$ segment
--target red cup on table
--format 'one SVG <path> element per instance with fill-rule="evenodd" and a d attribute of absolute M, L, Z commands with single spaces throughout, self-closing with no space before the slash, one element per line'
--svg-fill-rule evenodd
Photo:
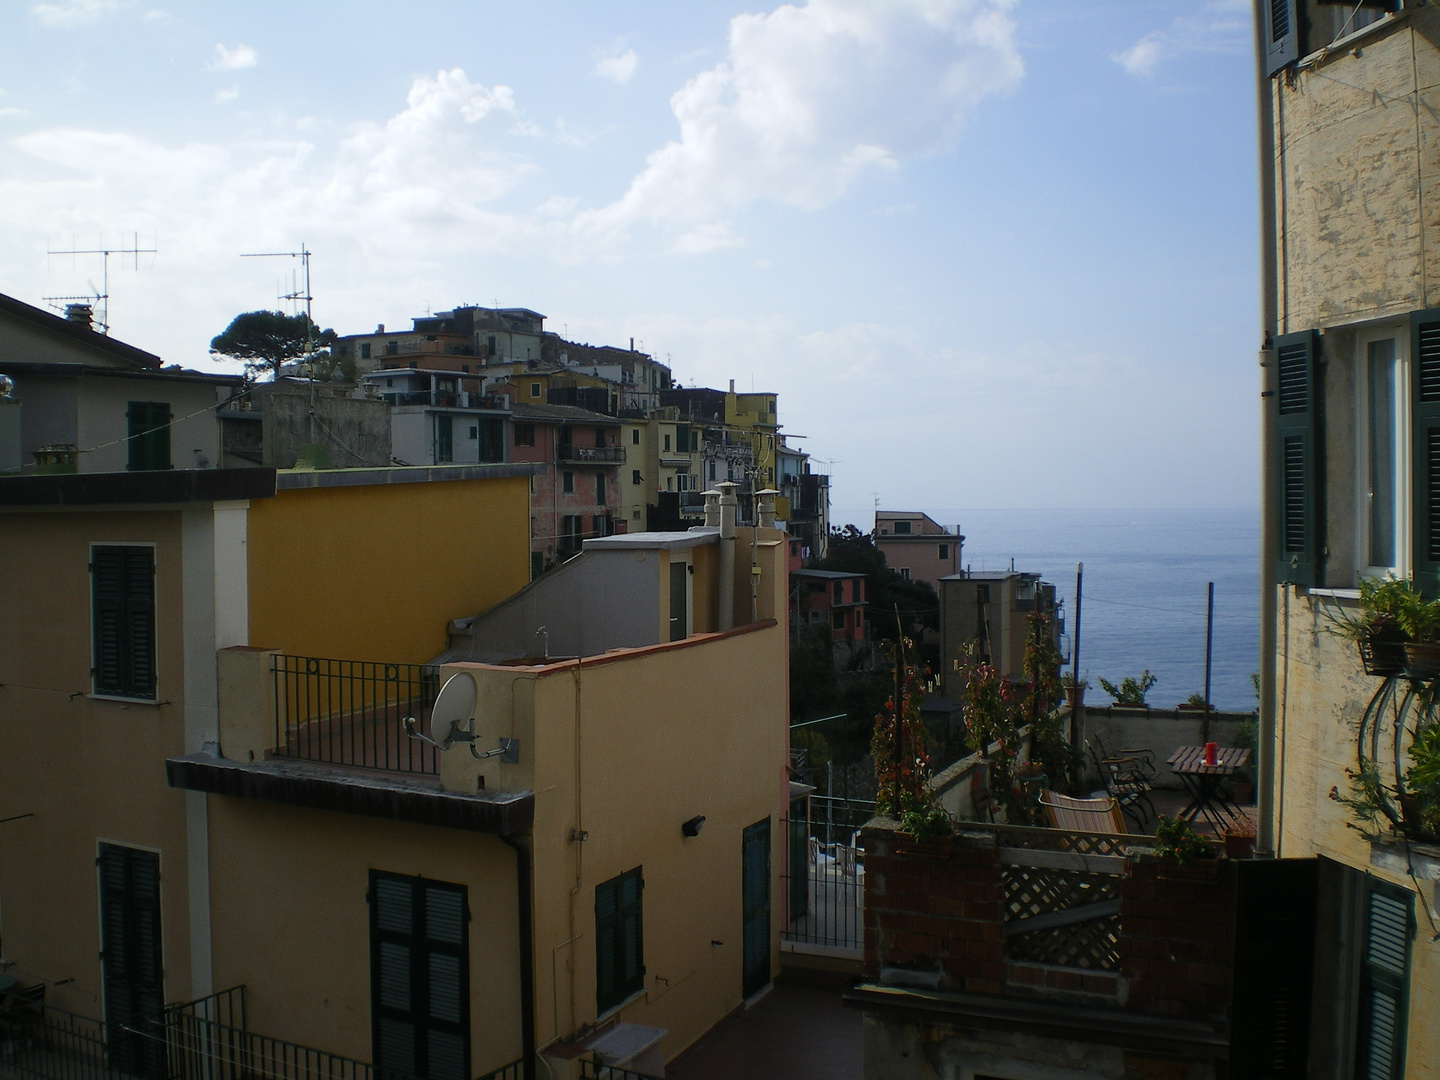
<path fill-rule="evenodd" d="M 1217 764 L 1218 743 L 1214 742 L 1206 742 L 1204 749 L 1204 761 L 1206 766 L 1213 766 Z"/>

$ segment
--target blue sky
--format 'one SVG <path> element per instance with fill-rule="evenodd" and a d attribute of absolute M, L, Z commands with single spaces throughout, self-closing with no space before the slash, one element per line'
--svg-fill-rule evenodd
<path fill-rule="evenodd" d="M 207 343 L 237 312 L 275 305 L 286 261 L 239 259 L 244 251 L 313 249 L 316 321 L 348 334 L 468 302 L 532 307 L 573 340 L 642 346 L 671 362 L 682 382 L 778 391 L 783 425 L 834 470 L 836 518 L 867 524 L 871 505 L 1005 507 L 1245 507 L 1257 502 L 1255 94 L 1247 2 L 1200 0 L 893 0 L 748 7 L 722 3 L 178 3 L 119 0 L 0 1 L 0 291 L 35 304 L 99 283 L 99 258 L 47 257 L 48 247 L 116 245 L 134 235 L 159 252 L 111 275 L 111 332 L 174 363 L 214 369 Z"/>

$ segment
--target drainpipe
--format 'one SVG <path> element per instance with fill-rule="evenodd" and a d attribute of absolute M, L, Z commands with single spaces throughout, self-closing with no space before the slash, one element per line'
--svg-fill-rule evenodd
<path fill-rule="evenodd" d="M 718 619 L 717 627 L 721 632 L 732 629 L 734 624 L 735 531 L 738 501 L 736 495 L 738 484 L 731 480 L 717 484 L 721 492 L 719 500 L 720 518 L 719 525 L 720 531 Z"/>
<path fill-rule="evenodd" d="M 1270 459 L 1274 425 L 1270 399 L 1275 392 L 1273 340 L 1278 328 L 1275 165 L 1272 84 L 1265 71 L 1264 25 L 1269 13 L 1267 0 L 1253 0 L 1253 18 L 1255 31 L 1259 175 L 1260 182 L 1261 348 L 1259 355 L 1262 380 L 1261 407 L 1261 444 L 1262 448 L 1260 556 L 1260 693 L 1257 747 L 1257 854 L 1273 855 L 1276 851 L 1275 820 L 1275 769 L 1277 626 L 1277 578 L 1274 555 L 1278 548 L 1277 479 Z"/>
<path fill-rule="evenodd" d="M 524 1080 L 536 1080 L 536 1031 L 534 997 L 534 958 L 532 917 L 532 858 L 530 852 L 518 838 L 501 834 L 500 839 L 515 851 L 518 913 L 518 929 L 520 948 L 520 996 L 522 1045 L 523 1049 L 522 1066 Z"/>

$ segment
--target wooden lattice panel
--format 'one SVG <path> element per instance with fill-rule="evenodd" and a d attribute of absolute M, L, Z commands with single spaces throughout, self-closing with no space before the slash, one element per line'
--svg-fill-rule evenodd
<path fill-rule="evenodd" d="M 1003 872 L 1005 916 L 1007 924 L 1119 899 L 1119 877 L 1109 874 L 1035 867 L 1007 866 Z M 1067 925 L 1009 934 L 1007 950 L 1011 959 L 1111 971 L 1118 967 L 1119 914 L 1108 914 Z"/>

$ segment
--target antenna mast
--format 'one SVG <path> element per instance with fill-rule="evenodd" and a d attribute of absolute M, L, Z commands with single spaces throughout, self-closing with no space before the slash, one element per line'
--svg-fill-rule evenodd
<path fill-rule="evenodd" d="M 111 255 L 132 255 L 134 267 L 138 272 L 138 254 L 145 253 L 154 254 L 158 250 L 154 247 L 144 249 L 138 248 L 138 232 L 133 232 L 131 245 L 127 248 L 122 241 L 120 247 L 104 247 L 102 238 L 101 246 L 94 249 L 77 249 L 72 239 L 72 248 L 67 250 L 51 249 L 47 238 L 47 261 L 50 256 L 63 255 L 98 254 L 102 256 L 102 289 L 92 296 L 45 297 L 46 302 L 54 305 L 68 301 L 92 300 L 104 305 L 96 315 L 100 334 L 108 335 L 109 324 L 108 317 L 108 262 Z"/>
<path fill-rule="evenodd" d="M 314 375 L 313 363 L 314 347 L 313 333 L 314 327 L 312 308 L 313 298 L 311 286 L 310 267 L 311 253 L 302 239 L 299 251 L 259 253 L 242 253 L 240 257 L 244 258 L 259 257 L 277 257 L 300 258 L 302 262 L 304 282 L 303 292 L 292 287 L 292 291 L 281 295 L 280 299 L 298 302 L 304 300 L 307 319 L 306 344 L 306 357 L 312 380 Z"/>

